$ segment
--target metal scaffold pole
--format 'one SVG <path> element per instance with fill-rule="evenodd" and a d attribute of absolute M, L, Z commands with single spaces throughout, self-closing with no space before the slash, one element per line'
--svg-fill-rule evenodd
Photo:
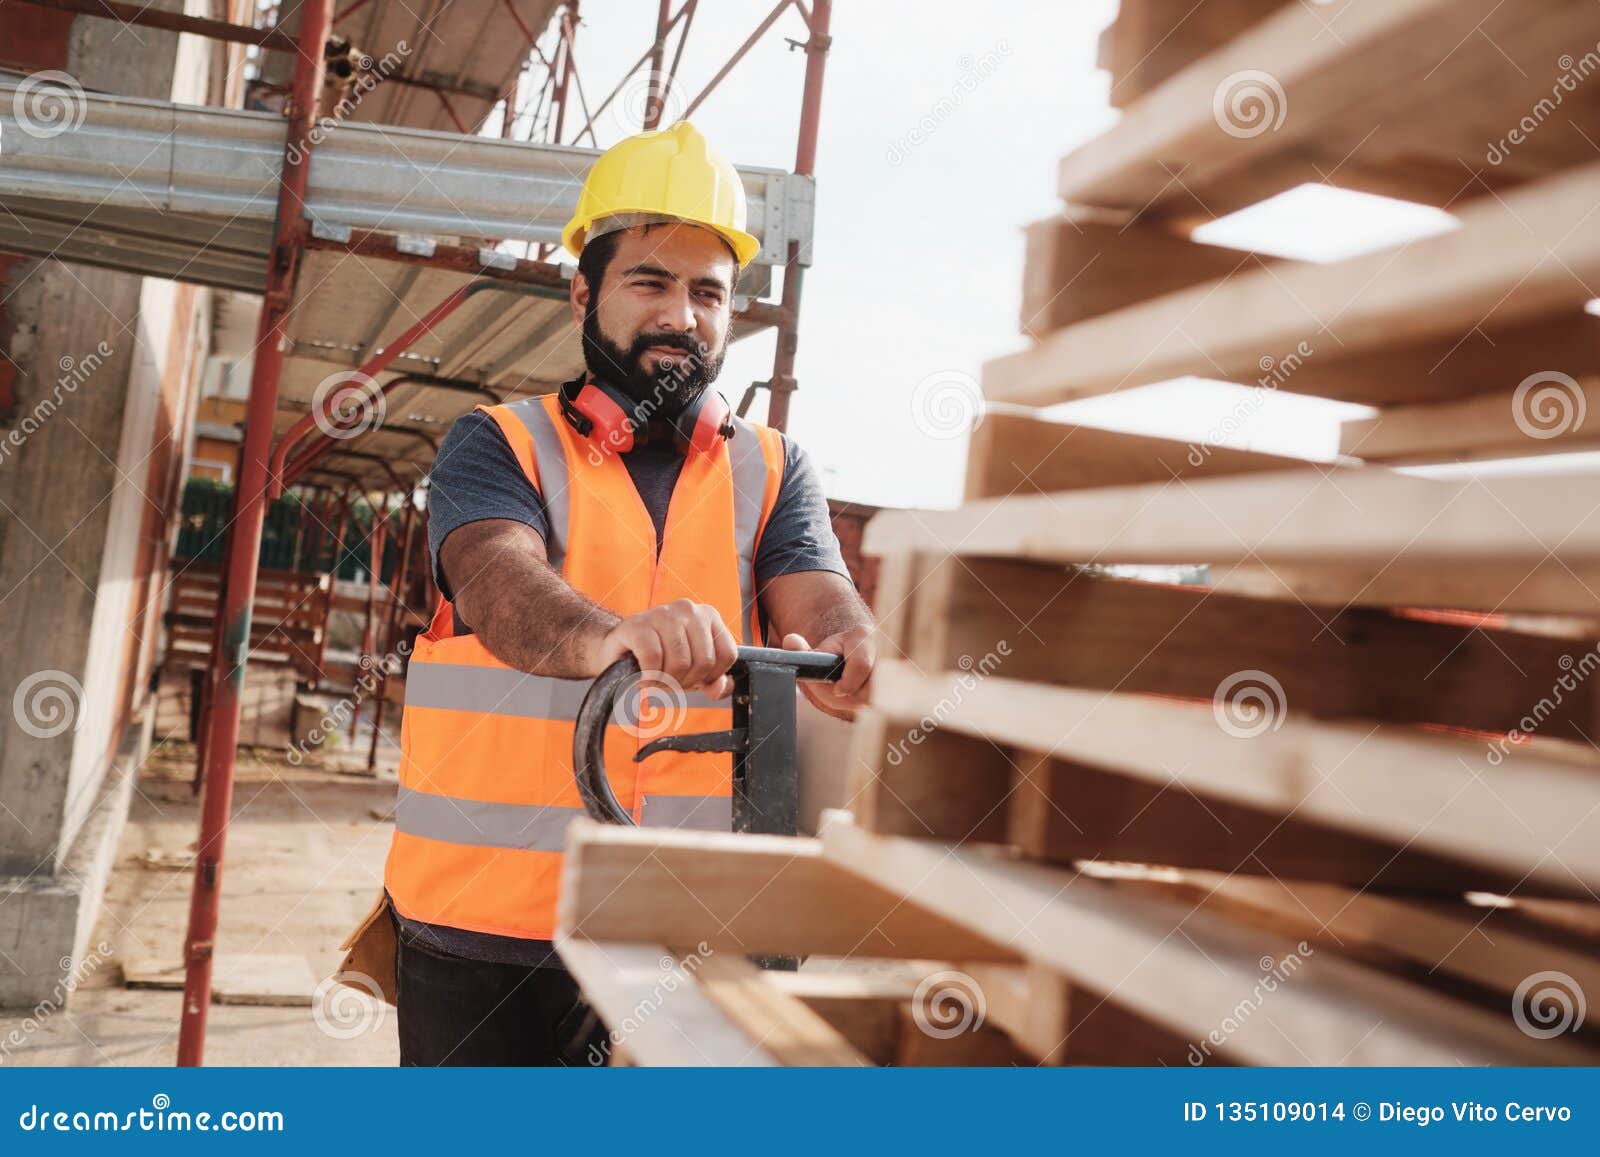
<path fill-rule="evenodd" d="M 230 813 L 242 694 L 251 635 L 251 609 L 257 580 L 280 371 L 288 343 L 287 322 L 303 231 L 304 201 L 309 174 L 311 133 L 324 76 L 324 46 L 332 26 L 333 0 L 309 0 L 303 7 L 285 155 L 278 196 L 275 235 L 256 346 L 240 465 L 237 514 L 227 557 L 220 651 L 212 657 L 220 672 L 210 713 L 202 791 L 201 818 L 185 952 L 186 972 L 178 1055 L 180 1067 L 202 1064 L 211 989 L 224 843 Z"/>
<path fill-rule="evenodd" d="M 779 324 L 768 408 L 767 423 L 777 429 L 786 431 L 790 396 L 796 387 L 794 372 L 798 341 L 798 319 L 805 264 L 809 263 L 809 254 L 802 262 L 801 243 L 790 241 L 784 270 L 781 309 L 783 319 Z M 809 17 L 810 35 L 805 46 L 807 57 L 796 157 L 795 174 L 813 177 L 820 122 L 822 88 L 827 55 L 830 45 L 831 0 L 816 0 Z"/>

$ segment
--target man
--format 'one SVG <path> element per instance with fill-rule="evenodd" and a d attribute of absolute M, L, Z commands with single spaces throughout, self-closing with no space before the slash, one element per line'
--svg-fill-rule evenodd
<path fill-rule="evenodd" d="M 442 601 L 409 666 L 395 835 L 384 879 L 398 932 L 397 997 L 402 1065 L 579 1064 L 605 1060 L 606 1035 L 551 947 L 566 825 L 582 811 L 572 769 L 573 718 L 592 677 L 630 653 L 666 698 L 606 732 L 607 765 L 616 794 L 639 823 L 728 830 L 732 758 L 722 753 L 663 752 L 633 764 L 631 754 L 654 737 L 730 727 L 728 670 L 741 643 L 827 651 L 847 659 L 839 683 L 802 685 L 819 709 L 848 718 L 863 701 L 874 660 L 871 617 L 848 578 L 819 484 L 803 451 L 776 431 L 734 417 L 712 385 L 723 363 L 738 273 L 760 249 L 747 231 L 739 176 L 690 124 L 624 140 L 596 160 L 563 240 L 580 261 L 569 291 L 572 317 L 582 334 L 586 373 L 556 393 L 473 411 L 451 427 L 431 475 L 428 536 Z"/>

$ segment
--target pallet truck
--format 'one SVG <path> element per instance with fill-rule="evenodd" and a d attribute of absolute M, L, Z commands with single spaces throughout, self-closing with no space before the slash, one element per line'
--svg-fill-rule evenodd
<path fill-rule="evenodd" d="M 830 653 L 740 646 L 728 673 L 732 678 L 733 726 L 727 730 L 660 737 L 641 746 L 633 758 L 636 763 L 659 751 L 728 752 L 733 754 L 732 831 L 793 836 L 798 833 L 798 794 L 796 686 L 799 681 L 838 681 L 844 669 L 844 657 Z M 641 676 L 637 660 L 630 655 L 616 661 L 595 679 L 579 708 L 574 737 L 574 773 L 587 814 L 601 822 L 634 826 L 632 815 L 620 805 L 610 785 L 604 765 L 603 739 L 618 698 Z"/>

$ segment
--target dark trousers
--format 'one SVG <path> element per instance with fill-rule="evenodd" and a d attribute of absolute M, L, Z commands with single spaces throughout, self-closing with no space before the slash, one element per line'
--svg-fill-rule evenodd
<path fill-rule="evenodd" d="M 583 999 L 575 981 L 564 969 L 523 967 L 472 960 L 448 954 L 397 927 L 396 992 L 401 1066 L 579 1066 L 607 1064 L 609 1039 L 605 1027 Z"/>

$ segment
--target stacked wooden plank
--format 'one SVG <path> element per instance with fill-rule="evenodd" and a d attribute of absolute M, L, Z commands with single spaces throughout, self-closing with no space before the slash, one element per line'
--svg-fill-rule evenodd
<path fill-rule="evenodd" d="M 1422 477 L 1389 466 L 1582 449 L 1599 426 L 1600 319 L 1584 310 L 1600 293 L 1600 12 L 1590 0 L 1354 0 L 1331 4 L 1127 0 L 1103 47 L 1124 119 L 1061 163 L 1062 215 L 1029 230 L 1023 326 L 1035 343 L 984 368 L 984 394 L 1007 405 L 975 430 L 965 504 L 953 512 L 883 512 L 867 528 L 886 656 L 855 728 L 850 812 L 830 812 L 814 842 L 576 830 L 563 913 L 562 950 L 614 1030 L 645 1005 L 666 1013 L 617 1039 L 641 1063 L 1117 1063 L 1403 1064 L 1600 1063 L 1600 1036 L 1586 1004 L 1600 997 L 1600 602 L 1600 472 Z M 1348 427 L 1337 466 L 1049 422 L 1035 408 L 1191 375 L 1380 407 L 1378 417 Z M 1272 259 L 1193 242 L 1194 227 L 1312 180 L 1447 208 L 1458 229 L 1332 265 Z M 1203 587 L 1111 577 L 1121 564 L 1208 567 Z M 798 974 L 757 971 L 745 954 L 807 955 Z M 945 1036 L 937 992 L 969 1027 Z M 681 994 L 657 1001 L 664 976 L 682 976 Z"/>
<path fill-rule="evenodd" d="M 251 659 L 292 666 L 304 680 L 320 678 L 319 662 L 330 603 L 330 586 L 322 575 L 263 568 L 260 572 L 251 625 Z M 174 577 L 171 604 L 166 620 L 173 655 L 209 653 L 217 610 L 222 569 L 216 563 L 186 559 Z"/>

